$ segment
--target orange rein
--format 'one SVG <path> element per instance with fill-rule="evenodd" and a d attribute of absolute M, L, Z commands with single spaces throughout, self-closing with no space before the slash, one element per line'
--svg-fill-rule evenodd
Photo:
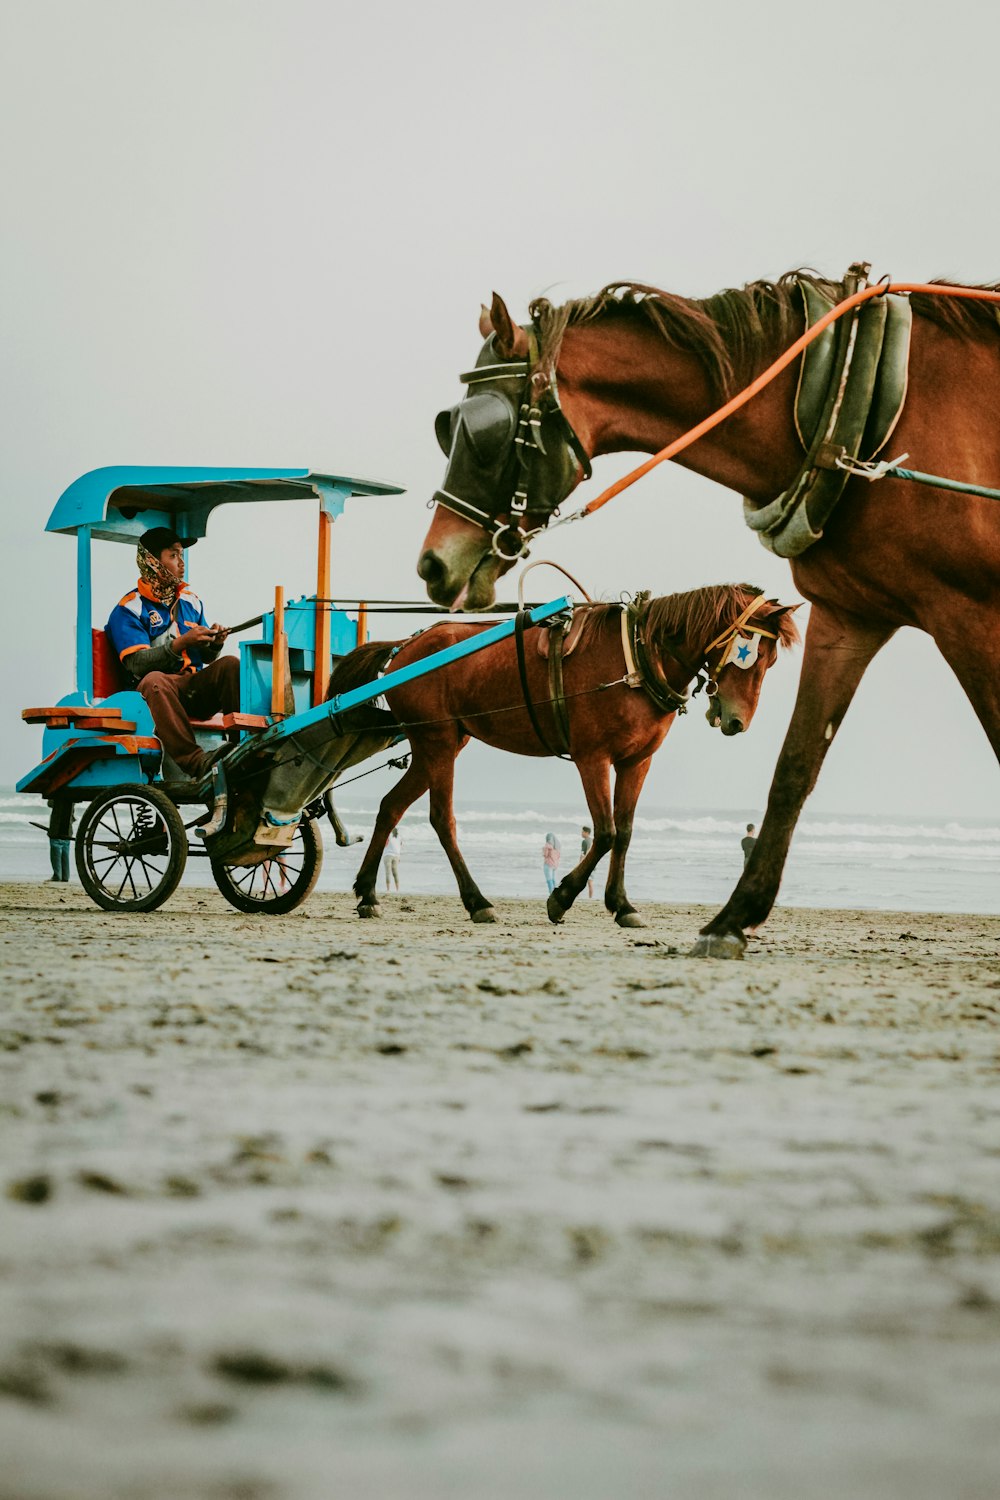
<path fill-rule="evenodd" d="M 920 284 L 882 282 L 861 289 L 837 304 L 802 335 L 742 391 L 709 416 L 607 488 L 568 519 L 580 519 L 590 515 L 661 463 L 671 459 L 698 440 L 743 406 L 775 378 L 817 337 L 836 320 L 868 299 L 893 293 L 918 293 L 972 298 L 1000 303 L 1000 293 L 939 284 Z"/>

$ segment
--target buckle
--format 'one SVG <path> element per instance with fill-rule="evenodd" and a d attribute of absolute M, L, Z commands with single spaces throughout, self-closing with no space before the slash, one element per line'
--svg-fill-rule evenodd
<path fill-rule="evenodd" d="M 506 523 L 499 523 L 491 538 L 491 553 L 503 561 L 512 562 L 530 556 L 526 537 L 518 530 Z M 507 554 L 500 544 L 501 540 L 506 534 L 515 538 L 517 543 L 517 550 Z"/>

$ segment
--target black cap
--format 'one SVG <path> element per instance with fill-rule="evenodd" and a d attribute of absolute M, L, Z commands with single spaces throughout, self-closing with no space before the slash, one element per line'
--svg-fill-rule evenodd
<path fill-rule="evenodd" d="M 186 548 L 195 544 L 197 538 L 183 538 L 170 528 L 164 527 L 155 527 L 144 533 L 139 539 L 140 544 L 152 555 L 158 557 L 167 549 L 179 543 Z"/>

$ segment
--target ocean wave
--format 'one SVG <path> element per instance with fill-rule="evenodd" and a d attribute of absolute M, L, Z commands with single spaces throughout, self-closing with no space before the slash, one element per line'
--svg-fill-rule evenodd
<path fill-rule="evenodd" d="M 870 841 L 860 846 L 867 849 L 878 840 L 902 841 L 935 840 L 958 844 L 1000 845 L 1000 827 L 971 827 L 953 820 L 939 823 L 867 823 L 850 820 L 813 820 L 806 817 L 797 825 L 797 837 Z M 470 828 L 480 825 L 492 827 L 529 826 L 562 835 L 565 829 L 578 829 L 592 818 L 584 808 L 578 815 L 539 812 L 533 809 L 508 811 L 456 808 L 456 816 L 463 826 Z M 633 826 L 636 833 L 675 833 L 693 835 L 743 836 L 747 820 L 710 814 L 645 816 L 636 815 Z M 344 816 L 375 819 L 377 807 L 344 807 Z M 407 816 L 416 822 L 426 811 L 419 801 Z"/>
<path fill-rule="evenodd" d="M 1000 827 L 972 828 L 954 821 L 937 824 L 901 824 L 897 823 L 871 824 L 858 822 L 814 821 L 807 818 L 802 820 L 798 826 L 798 832 L 809 836 L 822 837 L 877 839 L 944 839 L 957 842 L 1000 842 Z"/>
<path fill-rule="evenodd" d="M 980 864 L 993 868 L 1000 860 L 1000 841 L 992 845 L 976 843 L 967 845 L 932 842 L 874 842 L 856 839 L 838 840 L 797 837 L 792 845 L 792 862 L 821 860 L 826 864 L 836 861 L 853 868 L 878 862 L 935 861 L 945 866 Z M 639 829 L 632 834 L 630 858 L 661 864 L 688 861 L 711 863 L 740 857 L 738 836 L 746 825 L 741 825 L 729 836 L 684 833 L 671 830 L 665 836 Z M 490 850 L 499 853 L 520 854 L 541 849 L 545 831 L 555 831 L 561 839 L 564 860 L 575 859 L 579 850 L 579 824 L 572 825 L 569 833 L 554 819 L 546 819 L 534 829 L 513 829 L 479 825 L 463 813 L 456 818 L 459 843 L 470 851 Z M 405 846 L 421 850 L 437 848 L 438 838 L 429 824 L 420 819 L 404 820 L 401 826 Z M 352 832 L 370 834 L 373 822 L 345 813 L 345 820 Z"/>

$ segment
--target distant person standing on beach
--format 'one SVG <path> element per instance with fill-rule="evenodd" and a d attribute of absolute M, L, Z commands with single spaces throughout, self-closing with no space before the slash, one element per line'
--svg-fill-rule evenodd
<path fill-rule="evenodd" d="M 400 831 L 397 825 L 390 833 L 386 843 L 383 859 L 386 887 L 387 892 L 391 891 L 393 882 L 397 893 L 400 889 L 399 874 L 399 862 L 401 854 L 402 842 Z"/>
<path fill-rule="evenodd" d="M 581 858 L 584 858 L 589 853 L 593 846 L 592 830 L 590 825 L 583 825 L 581 829 Z M 593 883 L 593 879 L 588 877 L 587 885 L 588 897 L 593 898 L 594 892 Z"/>
<path fill-rule="evenodd" d="M 550 831 L 546 835 L 542 853 L 543 863 L 543 872 L 549 894 L 553 892 L 556 882 L 556 874 L 561 858 L 561 845 L 559 839 Z"/>
<path fill-rule="evenodd" d="M 65 883 L 69 881 L 70 854 L 73 826 L 73 804 L 70 798 L 64 796 L 49 798 L 50 817 L 48 827 L 48 833 L 52 874 L 50 878 L 52 882 Z"/>
<path fill-rule="evenodd" d="M 743 852 L 744 860 L 744 868 L 746 868 L 756 842 L 755 824 L 746 824 L 746 835 L 741 841 L 741 848 Z"/>

